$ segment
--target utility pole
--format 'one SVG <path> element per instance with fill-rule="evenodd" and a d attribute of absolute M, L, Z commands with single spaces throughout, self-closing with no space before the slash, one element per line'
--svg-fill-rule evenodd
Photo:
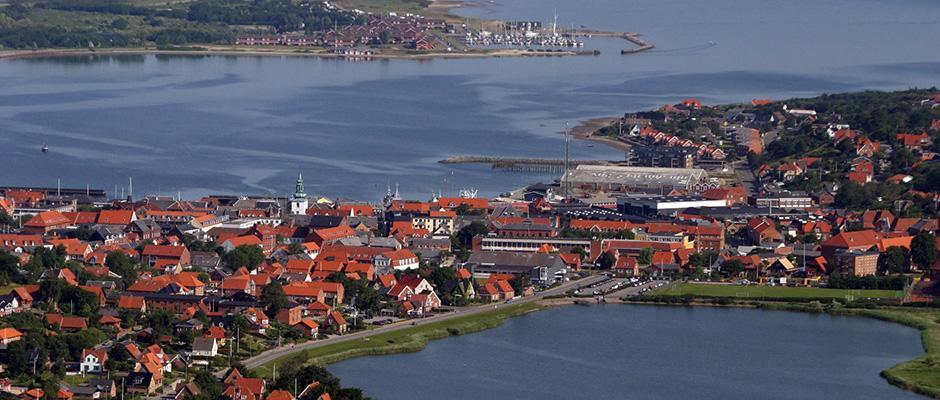
<path fill-rule="evenodd" d="M 564 172 L 563 181 L 565 198 L 568 198 L 570 196 L 569 179 L 569 168 L 570 162 L 569 158 L 570 154 L 570 143 L 568 123 L 566 120 L 565 125 L 565 149 Z"/>

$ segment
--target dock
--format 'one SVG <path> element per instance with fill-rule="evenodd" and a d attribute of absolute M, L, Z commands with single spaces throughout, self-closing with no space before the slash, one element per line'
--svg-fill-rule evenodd
<path fill-rule="evenodd" d="M 621 54 L 634 54 L 653 49 L 656 46 L 642 38 L 641 34 L 634 32 L 612 32 L 587 29 L 580 29 L 570 32 L 574 35 L 587 36 L 608 37 L 621 38 L 637 46 L 631 49 L 625 49 L 621 50 Z"/>

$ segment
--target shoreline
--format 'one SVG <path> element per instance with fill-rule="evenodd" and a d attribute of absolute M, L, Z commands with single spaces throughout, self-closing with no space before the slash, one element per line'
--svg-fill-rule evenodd
<path fill-rule="evenodd" d="M 367 55 L 359 55 L 334 53 L 325 47 L 254 46 L 227 44 L 200 44 L 194 43 L 163 48 L 159 46 L 149 45 L 141 47 L 89 48 L 52 48 L 32 50 L 0 50 L 0 60 L 103 55 L 175 55 L 198 56 L 214 55 L 225 56 L 290 56 L 358 60 L 418 60 L 517 57 L 550 57 L 595 56 L 601 54 L 596 50 L 505 48 L 491 49 L 476 48 L 461 52 L 449 51 L 410 52 L 400 49 L 372 49 L 374 53 Z M 619 38 L 635 45 L 635 48 L 622 50 L 620 54 L 637 54 L 656 47 L 642 38 L 638 32 L 614 32 L 586 29 L 572 31 L 572 34 L 587 35 L 612 38 Z M 423 9 L 435 14 L 442 13 L 441 17 L 453 23 L 459 22 L 464 19 L 450 12 L 457 8 L 480 7 L 480 4 L 461 0 L 431 0 L 431 4 Z M 499 24 L 500 20 L 484 20 L 490 24 Z"/>
<path fill-rule="evenodd" d="M 491 58 L 510 57 L 551 57 L 584 56 L 592 54 L 567 51 L 551 52 L 529 51 L 514 49 L 501 49 L 492 51 L 459 53 L 455 52 L 440 52 L 405 54 L 387 54 L 377 53 L 359 56 L 333 53 L 323 51 L 291 50 L 284 48 L 253 46 L 255 47 L 222 46 L 218 47 L 206 47 L 200 50 L 190 49 L 171 50 L 149 47 L 133 48 L 73 49 L 12 50 L 0 51 L 0 60 L 33 59 L 83 56 L 146 55 L 218 56 L 239 56 L 256 57 L 283 56 L 355 60 L 414 60 Z"/>
<path fill-rule="evenodd" d="M 282 364 L 298 358 L 304 358 L 306 362 L 318 363 L 325 366 L 357 357 L 398 354 L 422 351 L 430 341 L 449 337 L 466 335 L 501 326 L 506 319 L 540 311 L 564 306 L 613 304 L 643 306 L 705 307 L 754 309 L 811 313 L 823 313 L 835 316 L 849 316 L 875 319 L 890 323 L 894 323 L 919 330 L 921 334 L 921 346 L 925 353 L 917 358 L 899 363 L 881 371 L 879 375 L 889 384 L 904 390 L 934 398 L 940 398 L 940 388 L 920 385 L 903 376 L 905 372 L 909 372 L 919 364 L 928 364 L 932 362 L 932 349 L 940 350 L 940 332 L 932 331 L 940 328 L 940 322 L 934 321 L 932 326 L 926 321 L 913 316 L 911 311 L 919 309 L 895 307 L 882 309 L 846 308 L 816 309 L 807 304 L 797 303 L 752 302 L 721 304 L 704 301 L 694 301 L 687 303 L 678 303 L 635 301 L 620 299 L 608 299 L 603 303 L 598 303 L 594 298 L 580 299 L 569 297 L 542 299 L 529 303 L 520 304 L 511 310 L 503 309 L 484 314 L 473 316 L 467 321 L 423 334 L 402 332 L 409 340 L 398 342 L 391 340 L 383 346 L 377 348 L 353 349 L 329 353 L 330 347 L 321 348 L 322 353 L 324 348 L 328 354 L 314 355 L 304 353 L 296 354 L 284 360 L 274 360 L 273 364 Z M 263 365 L 253 369 L 263 375 L 268 365 Z M 480 319 L 479 323 L 473 324 L 475 319 Z"/>
<path fill-rule="evenodd" d="M 571 130 L 572 136 L 578 139 L 603 144 L 618 150 L 627 151 L 633 147 L 630 144 L 611 138 L 597 136 L 593 135 L 599 130 L 616 122 L 620 118 L 616 117 L 605 117 L 601 118 L 594 118 L 581 121 Z"/>

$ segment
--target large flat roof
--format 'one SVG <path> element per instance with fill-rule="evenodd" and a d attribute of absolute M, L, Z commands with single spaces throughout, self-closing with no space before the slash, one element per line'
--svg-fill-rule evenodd
<path fill-rule="evenodd" d="M 568 176 L 570 183 L 620 184 L 630 186 L 683 186 L 687 187 L 703 180 L 707 175 L 705 169 L 695 168 L 663 168 L 651 167 L 617 166 L 580 165 L 575 169 L 569 172 Z"/>

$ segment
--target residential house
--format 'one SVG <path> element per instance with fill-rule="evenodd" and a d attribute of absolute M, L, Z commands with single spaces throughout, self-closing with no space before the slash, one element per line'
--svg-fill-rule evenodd
<path fill-rule="evenodd" d="M 18 330 L 14 328 L 8 327 L 0 328 L 0 347 L 5 348 L 11 343 L 20 340 L 24 337 L 24 334 Z"/>
<path fill-rule="evenodd" d="M 80 371 L 83 373 L 92 373 L 97 374 L 105 371 L 105 365 L 108 359 L 108 352 L 103 348 L 98 348 L 96 349 L 85 349 L 83 352 L 80 364 Z"/>
<path fill-rule="evenodd" d="M 195 364 L 208 365 L 214 357 L 218 356 L 219 344 L 215 338 L 203 336 L 194 338 L 192 346 L 191 355 Z"/>
<path fill-rule="evenodd" d="M 324 325 L 330 328 L 334 332 L 338 334 L 345 334 L 348 328 L 348 324 L 345 318 L 341 312 L 337 311 L 332 311 L 327 317 L 324 322 Z"/>

